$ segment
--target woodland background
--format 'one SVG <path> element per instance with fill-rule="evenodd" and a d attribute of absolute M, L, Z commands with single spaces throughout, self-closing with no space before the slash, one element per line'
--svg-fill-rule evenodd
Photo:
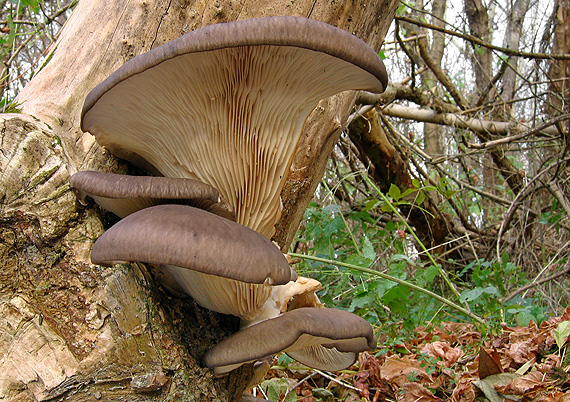
<path fill-rule="evenodd" d="M 475 330 L 484 337 L 499 334 L 509 327 L 532 328 L 564 313 L 570 302 L 570 0 L 517 0 L 401 1 L 392 27 L 380 52 L 391 78 L 387 91 L 379 96 L 361 95 L 345 129 L 330 158 L 326 172 L 309 206 L 291 248 L 299 273 L 318 279 L 325 285 L 319 295 L 325 304 L 347 309 L 368 319 L 381 333 L 386 350 L 375 357 L 388 355 L 418 338 L 418 327 L 452 322 L 475 325 L 452 330 L 458 337 Z M 8 0 L 0 1 L 0 89 L 3 112 L 19 110 L 13 100 L 49 56 L 54 39 L 75 6 L 77 1 Z M 453 394 L 442 385 L 430 387 L 439 398 Z M 298 374 L 297 393 L 301 396 L 299 382 L 311 383 Z M 381 397 L 378 384 L 369 399 Z M 284 356 L 279 362 L 284 370 L 288 362 Z M 536 340 L 539 330 L 526 334 Z M 569 367 L 562 359 L 558 368 Z"/>

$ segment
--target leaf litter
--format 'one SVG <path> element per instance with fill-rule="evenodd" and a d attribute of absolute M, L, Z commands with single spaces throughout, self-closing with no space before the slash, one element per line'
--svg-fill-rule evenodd
<path fill-rule="evenodd" d="M 386 401 L 409 402 L 501 402 L 505 401 L 526 402 L 570 402 L 570 306 L 561 316 L 551 318 L 538 325 L 531 321 L 528 326 L 511 327 L 503 324 L 500 334 L 482 337 L 473 324 L 445 322 L 436 327 L 417 327 L 414 338 L 386 348 L 381 348 L 372 353 L 361 353 L 357 362 L 349 369 L 332 374 L 308 369 L 282 356 L 269 372 L 264 382 L 253 390 L 258 397 L 275 401 L 331 402 L 336 401 L 357 402 L 377 402 Z"/>

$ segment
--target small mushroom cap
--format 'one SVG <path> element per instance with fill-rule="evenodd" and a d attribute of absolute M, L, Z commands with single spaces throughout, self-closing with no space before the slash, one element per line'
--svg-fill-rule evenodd
<path fill-rule="evenodd" d="M 214 187 L 196 180 L 177 178 L 145 176 L 135 176 L 93 171 L 80 171 L 71 176 L 70 181 L 72 188 L 77 189 L 84 192 L 88 195 L 94 195 L 109 198 L 152 198 L 175 199 L 199 199 L 208 200 L 212 202 L 217 202 L 219 198 L 219 192 Z"/>
<path fill-rule="evenodd" d="M 355 361 L 358 352 L 376 348 L 376 339 L 369 323 L 362 318 L 346 311 L 326 308 L 299 308 L 285 313 L 275 318 L 269 319 L 246 328 L 224 339 L 205 354 L 203 363 L 210 368 L 214 368 L 217 374 L 229 371 L 244 363 L 255 361 L 282 351 L 300 357 L 302 363 L 317 368 L 334 371 L 348 367 Z M 330 350 L 316 353 L 309 349 L 320 346 Z"/>
<path fill-rule="evenodd" d="M 159 204 L 170 203 L 185 203 L 211 212 L 229 219 L 235 220 L 235 215 L 222 203 L 217 189 L 205 183 L 193 179 L 146 176 L 134 176 L 92 171 L 80 171 L 70 177 L 71 187 L 75 190 L 80 201 L 84 203 L 87 196 L 93 198 L 101 207 L 112 212 L 120 217 L 124 217 L 132 213 L 147 207 Z"/>
<path fill-rule="evenodd" d="M 82 113 L 82 129 L 93 134 L 99 142 L 117 156 L 128 160 L 142 168 L 160 172 L 164 176 L 196 179 L 214 186 L 236 213 L 236 221 L 271 238 L 281 214 L 280 195 L 287 177 L 306 118 L 321 99 L 349 90 L 383 91 L 387 83 L 386 70 L 376 51 L 354 35 L 325 23 L 298 17 L 271 17 L 212 25 L 199 29 L 132 59 L 92 90 L 87 97 Z"/>
<path fill-rule="evenodd" d="M 158 205 L 141 210 L 130 215 L 120 221 L 108 230 L 96 241 L 92 251 L 91 258 L 94 264 L 109 265 L 126 261 L 156 264 L 173 265 L 212 275 L 249 283 L 284 284 L 291 280 L 292 271 L 284 255 L 271 241 L 255 231 L 224 218 L 199 209 L 183 205 Z"/>

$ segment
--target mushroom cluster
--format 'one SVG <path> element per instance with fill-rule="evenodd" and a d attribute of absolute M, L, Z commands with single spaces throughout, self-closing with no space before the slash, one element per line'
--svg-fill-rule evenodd
<path fill-rule="evenodd" d="M 242 329 L 207 352 L 203 362 L 218 374 L 283 350 L 307 366 L 328 370 L 337 370 L 350 366 L 359 352 L 375 347 L 376 341 L 371 327 L 364 319 L 342 310 L 323 308 L 315 294 L 320 282 L 297 276 L 278 247 L 270 241 L 281 213 L 281 193 L 298 144 L 304 122 L 319 100 L 347 90 L 384 91 L 388 81 L 384 65 L 374 50 L 352 34 L 324 23 L 300 17 L 269 17 L 212 25 L 192 32 L 130 60 L 93 89 L 87 96 L 82 113 L 82 129 L 89 132 L 114 155 L 129 161 L 153 176 L 128 176 L 97 172 L 79 172 L 71 177 L 71 184 L 82 201 L 87 196 L 122 218 L 95 242 L 91 258 L 95 264 L 110 265 L 127 260 L 162 265 L 181 288 L 205 308 L 241 317 Z M 262 338 L 265 347 L 248 347 L 255 338 Z"/>

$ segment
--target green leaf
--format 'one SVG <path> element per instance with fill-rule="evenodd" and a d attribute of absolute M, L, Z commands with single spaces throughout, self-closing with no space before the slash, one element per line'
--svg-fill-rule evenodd
<path fill-rule="evenodd" d="M 395 254 L 390 257 L 390 263 L 402 261 L 404 261 L 411 265 L 415 265 L 414 264 L 410 257 L 407 256 L 403 254 Z"/>
<path fill-rule="evenodd" d="M 286 367 L 293 362 L 295 361 L 283 352 L 279 357 L 277 363 L 279 366 Z"/>
<path fill-rule="evenodd" d="M 297 402 L 297 396 L 295 392 L 289 392 L 292 388 L 291 384 L 284 378 L 271 378 L 273 379 L 266 380 L 261 383 L 260 386 L 263 389 L 269 400 L 274 401 L 281 401 L 283 396 L 287 393 L 287 398 L 283 399 L 283 401 L 288 402 Z"/>
<path fill-rule="evenodd" d="M 500 296 L 500 292 L 498 290 L 495 286 L 489 286 L 484 288 L 480 287 L 476 287 L 476 288 L 462 292 L 460 299 L 463 302 L 467 302 L 476 300 L 480 298 L 484 294 L 490 294 Z"/>
<path fill-rule="evenodd" d="M 365 235 L 362 240 L 362 255 L 366 258 L 372 261 L 376 258 L 376 253 L 372 244 L 370 240 Z"/>
<path fill-rule="evenodd" d="M 559 349 L 563 349 L 562 348 L 567 341 L 569 336 L 570 336 L 570 321 L 564 321 L 560 323 L 559 323 L 556 329 L 553 330 L 553 338 L 554 336 L 556 342 Z"/>
<path fill-rule="evenodd" d="M 527 311 L 522 311 L 516 314 L 516 321 L 519 326 L 527 327 L 529 325 L 530 321 L 534 321 L 537 322 L 537 319 L 532 314 Z"/>
<path fill-rule="evenodd" d="M 439 267 L 434 265 L 431 265 L 426 267 L 422 270 L 418 272 L 417 277 L 418 281 L 422 286 L 425 285 L 433 283 L 434 279 L 438 276 L 440 272 Z"/>
<path fill-rule="evenodd" d="M 398 200 L 401 198 L 401 192 L 399 188 L 395 184 L 391 184 L 390 187 L 390 188 L 387 194 L 389 196 L 393 199 L 397 201 Z"/>
<path fill-rule="evenodd" d="M 418 191 L 416 188 L 410 188 L 406 190 L 401 194 L 400 198 L 403 198 L 410 194 L 411 194 Z"/>
<path fill-rule="evenodd" d="M 388 231 L 392 231 L 396 229 L 397 229 L 397 224 L 393 221 L 388 221 L 385 225 L 385 230 Z"/>
<path fill-rule="evenodd" d="M 325 224 L 323 228 L 323 232 L 325 236 L 329 237 L 344 228 L 344 223 L 342 219 L 338 214 L 337 216 L 330 221 Z"/>
<path fill-rule="evenodd" d="M 426 197 L 425 192 L 423 191 L 419 191 L 414 201 L 418 205 L 422 205 Z"/>
<path fill-rule="evenodd" d="M 350 304 L 349 311 L 353 312 L 357 309 L 365 307 L 369 307 L 373 305 L 376 300 L 376 296 L 375 292 L 363 292 L 353 298 Z"/>
<path fill-rule="evenodd" d="M 312 391 L 313 396 L 318 400 L 320 400 L 326 402 L 330 402 L 334 401 L 334 395 L 330 390 L 323 388 L 313 388 Z"/>
<path fill-rule="evenodd" d="M 366 211 L 370 211 L 377 207 L 377 206 L 380 202 L 379 200 L 375 199 L 369 199 L 365 204 L 365 209 Z"/>
<path fill-rule="evenodd" d="M 385 53 L 383 51 L 379 51 L 378 53 L 379 57 L 383 60 L 386 58 Z"/>

